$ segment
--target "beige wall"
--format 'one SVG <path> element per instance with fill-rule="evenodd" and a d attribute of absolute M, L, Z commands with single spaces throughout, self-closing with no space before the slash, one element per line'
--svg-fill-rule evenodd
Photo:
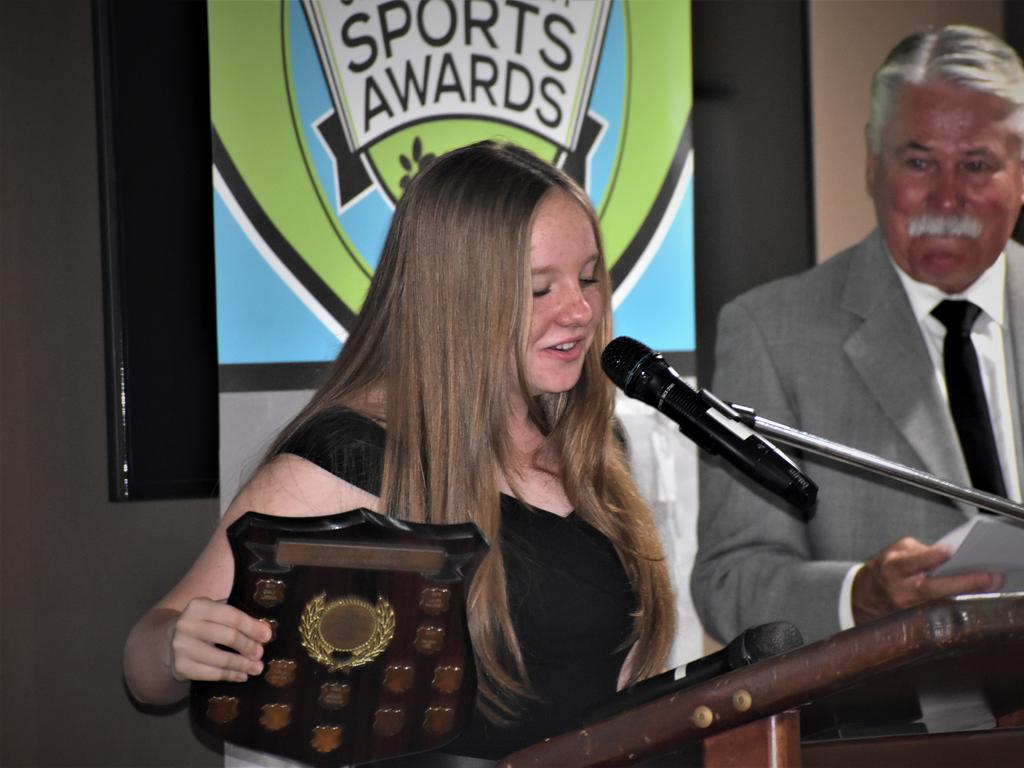
<path fill-rule="evenodd" d="M 1003 31 L 1002 0 L 848 0 L 810 0 L 809 17 L 813 160 L 815 195 L 816 247 L 819 262 L 861 239 L 875 224 L 874 212 L 865 189 L 864 173 L 866 158 L 864 131 L 869 111 L 869 84 L 874 71 L 891 48 L 906 35 L 924 27 L 967 22 L 1001 35 Z"/>
<path fill-rule="evenodd" d="M 133 706 L 121 682 L 121 649 L 129 627 L 186 569 L 217 523 L 217 499 L 113 504 L 107 498 L 102 269 L 90 3 L 83 0 L 4 0 L 0 36 L 0 694 L 0 767 L 9 768 L 112 766 L 139 768 L 222 766 L 222 756 L 191 735 L 185 711 L 146 714 Z"/>

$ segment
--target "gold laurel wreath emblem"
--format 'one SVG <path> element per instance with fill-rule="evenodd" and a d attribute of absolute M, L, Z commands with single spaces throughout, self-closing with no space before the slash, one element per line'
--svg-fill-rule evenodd
<path fill-rule="evenodd" d="M 367 664 L 383 652 L 393 637 L 395 629 L 395 615 L 392 607 L 384 598 L 379 598 L 376 607 L 361 598 L 347 597 L 326 603 L 326 593 L 322 593 L 306 604 L 300 620 L 300 632 L 302 645 L 312 659 L 325 666 L 330 672 L 345 671 Z M 325 639 L 322 628 L 323 618 L 330 610 L 351 608 L 372 613 L 374 617 L 374 625 L 370 636 L 363 642 L 350 649 L 336 648 Z M 339 658 L 334 655 L 338 651 L 350 653 L 347 658 Z"/>

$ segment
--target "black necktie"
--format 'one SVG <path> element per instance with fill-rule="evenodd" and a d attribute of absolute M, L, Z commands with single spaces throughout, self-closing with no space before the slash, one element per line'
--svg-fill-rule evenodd
<path fill-rule="evenodd" d="M 975 349 L 970 337 L 971 329 L 981 310 L 971 302 L 960 300 L 943 300 L 931 312 L 947 328 L 943 347 L 944 367 L 950 407 L 972 483 L 978 489 L 1005 497 L 1005 489 Z"/>

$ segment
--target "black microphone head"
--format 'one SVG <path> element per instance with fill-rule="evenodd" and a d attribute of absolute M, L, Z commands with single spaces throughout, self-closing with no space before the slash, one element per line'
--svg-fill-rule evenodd
<path fill-rule="evenodd" d="M 734 669 L 792 650 L 803 645 L 802 635 L 797 627 L 789 622 L 779 621 L 756 626 L 746 630 L 728 645 L 727 651 L 729 668 Z"/>
<path fill-rule="evenodd" d="M 655 353 L 648 347 L 640 342 L 625 336 L 621 336 L 612 340 L 604 349 L 601 356 L 601 367 L 606 374 L 617 386 L 628 394 L 630 386 L 637 371 L 643 363 Z"/>
<path fill-rule="evenodd" d="M 625 335 L 614 339 L 606 346 L 601 355 L 601 366 L 608 377 L 628 396 L 640 399 L 658 408 L 662 389 L 669 383 L 678 377 L 661 355 L 640 342 Z"/>

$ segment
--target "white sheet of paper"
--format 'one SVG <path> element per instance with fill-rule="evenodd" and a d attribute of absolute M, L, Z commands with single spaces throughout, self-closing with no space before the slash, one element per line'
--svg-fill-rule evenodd
<path fill-rule="evenodd" d="M 955 575 L 980 570 L 1003 573 L 1007 579 L 1003 591 L 1017 590 L 1024 581 L 1024 525 L 1008 520 L 987 515 L 979 515 L 945 535 L 938 543 L 948 544 L 953 550 L 953 555 L 948 561 L 932 571 L 931 576 Z"/>

